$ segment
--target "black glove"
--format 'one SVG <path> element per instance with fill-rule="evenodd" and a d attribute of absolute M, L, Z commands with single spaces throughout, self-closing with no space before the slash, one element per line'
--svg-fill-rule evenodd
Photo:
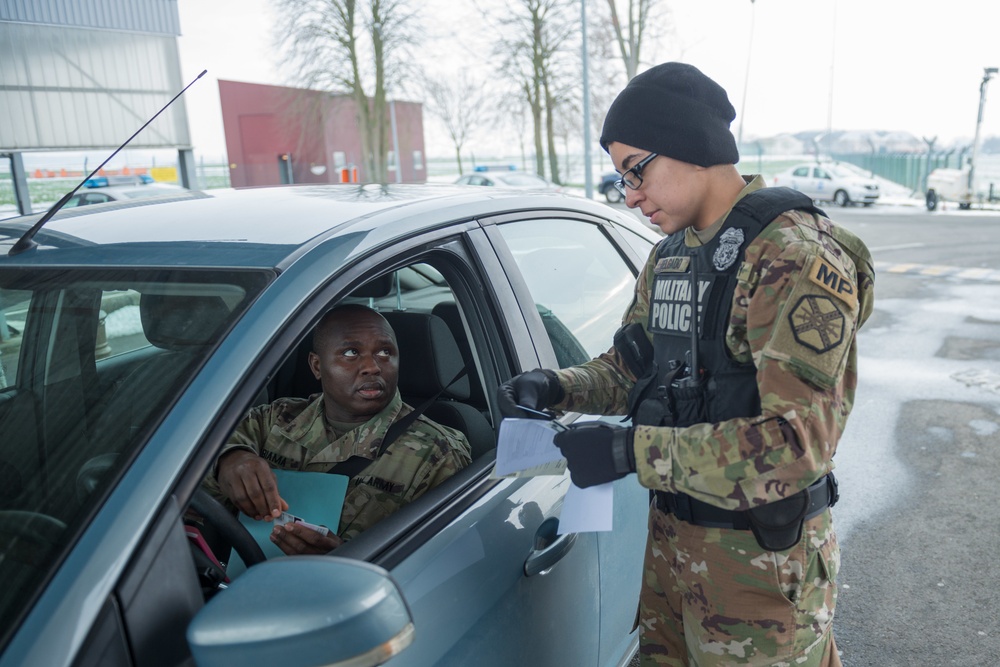
<path fill-rule="evenodd" d="M 565 393 L 553 371 L 545 369 L 537 369 L 518 375 L 498 387 L 497 394 L 498 404 L 503 417 L 529 418 L 543 418 L 539 415 L 530 413 L 518 408 L 518 404 L 532 410 L 541 411 L 563 400 Z"/>
<path fill-rule="evenodd" d="M 615 426 L 602 422 L 589 422 L 578 425 L 572 425 L 566 430 L 555 435 L 554 442 L 560 449 L 567 462 L 573 483 L 578 487 L 584 488 L 617 480 L 636 470 L 632 429 Z"/>

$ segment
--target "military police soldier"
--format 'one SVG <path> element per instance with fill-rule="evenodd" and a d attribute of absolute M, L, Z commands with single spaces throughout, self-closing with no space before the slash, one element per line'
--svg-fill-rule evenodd
<path fill-rule="evenodd" d="M 288 507 L 280 495 L 272 468 L 322 473 L 353 469 L 337 533 L 327 536 L 293 523 L 274 527 L 270 539 L 287 554 L 328 552 L 418 497 L 472 462 L 470 448 L 464 434 L 419 415 L 413 422 L 407 417 L 414 409 L 402 402 L 397 387 L 399 356 L 394 332 L 388 322 L 375 311 L 361 305 L 343 305 L 328 312 L 316 327 L 307 363 L 322 387 L 322 393 L 308 398 L 280 398 L 268 405 L 253 408 L 221 451 L 216 464 L 217 485 L 211 477 L 206 484 L 245 514 L 260 520 L 279 517 Z M 397 435 L 390 429 L 395 422 L 406 426 Z M 390 442 L 378 453 L 386 438 Z"/>
<path fill-rule="evenodd" d="M 839 552 L 829 508 L 837 499 L 832 459 L 854 401 L 857 378 L 856 332 L 873 308 L 873 272 L 870 254 L 860 239 L 833 224 L 807 197 L 783 188 L 766 188 L 762 178 L 739 175 L 737 148 L 729 127 L 736 114 L 723 89 L 690 64 L 665 63 L 634 77 L 608 111 L 601 140 L 620 173 L 627 206 L 637 208 L 667 235 L 650 254 L 611 350 L 588 362 L 563 370 L 533 370 L 501 385 L 498 397 L 505 416 L 530 417 L 518 407 L 632 416 L 628 429 L 601 422 L 574 427 L 556 436 L 575 484 L 582 487 L 604 483 L 637 471 L 639 483 L 652 490 L 639 616 L 643 665 L 840 665 L 832 630 Z"/>

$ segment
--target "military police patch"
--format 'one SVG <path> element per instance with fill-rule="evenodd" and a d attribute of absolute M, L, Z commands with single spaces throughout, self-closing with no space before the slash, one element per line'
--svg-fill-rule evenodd
<path fill-rule="evenodd" d="M 794 338 L 798 343 L 820 354 L 830 351 L 838 347 L 844 338 L 845 318 L 834 299 L 821 295 L 808 295 L 801 297 L 789 314 L 788 318 Z"/>
<path fill-rule="evenodd" d="M 720 238 L 720 244 L 716 250 L 713 257 L 713 263 L 716 269 L 720 271 L 724 271 L 734 264 L 739 255 L 739 251 L 745 239 L 744 230 L 737 228 L 730 228 L 724 232 Z"/>

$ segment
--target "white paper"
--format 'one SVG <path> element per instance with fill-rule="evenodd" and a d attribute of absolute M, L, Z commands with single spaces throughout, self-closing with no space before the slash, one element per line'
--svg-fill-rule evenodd
<path fill-rule="evenodd" d="M 613 527 L 613 482 L 582 489 L 572 484 L 567 492 L 559 522 L 558 534 L 611 531 Z"/>
<path fill-rule="evenodd" d="M 540 467 L 548 472 L 534 474 L 561 474 L 565 467 L 564 457 L 552 441 L 558 429 L 550 422 L 545 420 L 506 418 L 501 422 L 497 447 L 496 461 L 494 472 L 495 476 L 504 476 Z M 557 469 L 554 465 L 562 462 L 561 469 Z"/>

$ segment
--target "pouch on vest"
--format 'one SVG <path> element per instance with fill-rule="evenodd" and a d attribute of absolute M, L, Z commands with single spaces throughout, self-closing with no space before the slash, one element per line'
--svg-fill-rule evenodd
<path fill-rule="evenodd" d="M 654 359 L 654 350 L 641 324 L 637 322 L 622 326 L 614 335 L 613 344 L 625 364 L 637 379 L 647 374 L 648 370 Z"/>
<path fill-rule="evenodd" d="M 697 385 L 686 387 L 678 386 L 675 382 L 671 389 L 671 393 L 676 420 L 676 424 L 684 426 L 708 422 L 706 391 L 707 383 L 702 382 Z"/>
<path fill-rule="evenodd" d="M 747 515 L 751 525 L 751 529 L 759 545 L 767 551 L 783 551 L 791 548 L 800 540 L 810 499 L 809 491 L 802 491 L 789 497 L 748 510 Z"/>

